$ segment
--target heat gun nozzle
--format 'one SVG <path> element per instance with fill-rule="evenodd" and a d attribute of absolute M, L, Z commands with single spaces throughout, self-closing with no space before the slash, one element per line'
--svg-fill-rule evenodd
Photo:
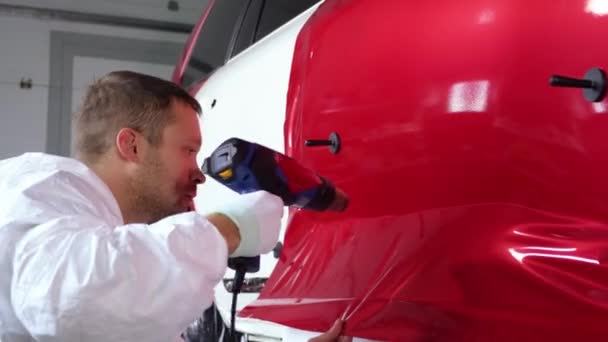
<path fill-rule="evenodd" d="M 349 202 L 349 198 L 343 191 L 336 187 L 335 192 L 335 197 L 331 203 L 328 207 L 327 210 L 332 211 L 342 212 L 343 211 L 348 207 Z"/>

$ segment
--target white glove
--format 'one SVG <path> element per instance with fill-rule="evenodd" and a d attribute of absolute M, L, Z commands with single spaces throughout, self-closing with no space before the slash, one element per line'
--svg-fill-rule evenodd
<path fill-rule="evenodd" d="M 278 241 L 284 204 L 281 198 L 265 191 L 257 191 L 257 192 L 241 195 L 217 209 L 215 211 L 225 215 L 233 221 L 239 230 L 241 239 L 239 245 L 236 250 L 232 253 L 231 257 L 244 256 L 256 256 L 270 252 L 275 246 Z"/>

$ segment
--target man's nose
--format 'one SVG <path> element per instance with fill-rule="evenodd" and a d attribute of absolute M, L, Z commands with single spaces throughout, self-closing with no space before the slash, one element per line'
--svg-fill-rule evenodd
<path fill-rule="evenodd" d="M 197 167 L 193 172 L 191 178 L 193 182 L 197 184 L 201 184 L 205 182 L 206 178 L 205 176 L 200 169 L 200 168 Z"/>

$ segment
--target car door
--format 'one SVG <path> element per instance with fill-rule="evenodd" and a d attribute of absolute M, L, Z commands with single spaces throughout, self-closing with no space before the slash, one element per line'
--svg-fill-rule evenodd
<path fill-rule="evenodd" d="M 588 100 L 580 88 L 551 87 L 548 79 L 557 74 L 581 79 L 592 68 L 608 69 L 608 49 L 596 39 L 608 33 L 606 1 L 499 1 L 491 0 L 423 2 L 362 0 L 325 2 L 301 31 L 296 46 L 287 103 L 286 152 L 333 181 L 351 197 L 351 205 L 344 214 L 293 212 L 282 256 L 264 291 L 246 314 L 303 329 L 322 331 L 338 317 L 346 318 L 346 334 L 384 340 L 568 340 L 572 339 L 601 340 L 608 332 L 601 318 L 608 314 L 605 303 L 608 285 L 604 256 L 608 243 L 608 182 L 604 181 L 608 166 L 606 99 Z M 339 151 L 333 145 L 332 132 L 340 138 Z M 590 88 L 600 89 L 603 81 L 598 78 Z"/>
<path fill-rule="evenodd" d="M 178 66 L 174 80 L 190 90 L 202 106 L 202 114 L 200 120 L 203 142 L 198 158 L 200 162 L 206 157 L 222 142 L 231 137 L 238 137 L 265 145 L 279 151 L 283 151 L 283 132 L 287 90 L 295 40 L 301 28 L 314 11 L 314 5 L 318 0 L 285 1 L 281 0 L 253 0 L 243 2 L 243 7 L 230 6 L 230 12 L 234 21 L 231 36 L 225 34 L 220 48 L 214 52 L 215 56 L 224 56 L 224 61 L 219 58 L 207 63 L 208 68 L 202 68 L 196 57 L 184 57 L 183 69 Z M 197 210 L 205 212 L 218 203 L 239 195 L 209 179 L 204 185 L 200 185 L 195 203 Z M 237 317 L 236 326 L 239 331 L 248 335 L 253 340 L 262 336 L 266 339 L 281 337 L 284 328 L 268 322 Z M 191 51 L 185 48 L 185 55 L 195 55 L 194 50 L 200 50 L 199 55 L 204 55 L 207 48 L 201 46 L 210 41 L 205 36 L 205 28 L 211 21 L 217 7 L 212 7 L 203 18 L 199 33 L 193 32 L 191 39 Z M 216 288 L 215 301 L 219 314 L 225 322 L 229 322 L 232 296 L 221 282 Z M 247 279 L 263 284 L 276 264 L 276 256 L 268 254 L 261 257 L 260 272 L 247 275 Z M 240 293 L 237 310 L 257 298 L 259 289 Z M 225 276 L 228 284 L 234 273 L 229 269 Z M 241 10 L 242 17 L 236 17 L 237 8 Z M 283 228 L 287 223 L 285 214 Z"/>

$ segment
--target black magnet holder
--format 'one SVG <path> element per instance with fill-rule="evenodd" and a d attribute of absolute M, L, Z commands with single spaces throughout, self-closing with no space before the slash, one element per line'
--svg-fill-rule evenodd
<path fill-rule="evenodd" d="M 330 150 L 331 153 L 336 154 L 340 151 L 341 144 L 339 136 L 336 132 L 332 132 L 327 140 L 321 140 L 311 139 L 305 140 L 305 146 L 311 147 L 324 146 L 328 146 Z"/>
<path fill-rule="evenodd" d="M 556 75 L 551 76 L 549 82 L 550 86 L 561 87 L 579 88 L 583 89 L 583 94 L 586 100 L 592 102 L 600 102 L 605 98 L 606 92 L 606 75 L 604 71 L 599 68 L 592 68 L 586 72 L 584 79 L 579 79 Z"/>

